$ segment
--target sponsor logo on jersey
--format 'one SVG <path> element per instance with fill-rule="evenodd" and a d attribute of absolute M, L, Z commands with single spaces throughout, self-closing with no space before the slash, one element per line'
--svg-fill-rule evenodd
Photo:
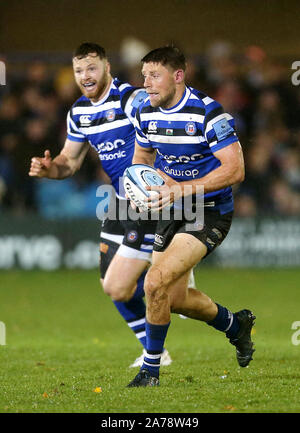
<path fill-rule="evenodd" d="M 101 161 L 107 161 L 122 158 L 126 157 L 126 153 L 123 149 L 123 151 L 119 150 L 118 152 L 114 153 L 104 154 L 100 154 L 99 156 Z"/>
<path fill-rule="evenodd" d="M 125 141 L 121 139 L 117 139 L 112 142 L 107 141 L 99 144 L 97 144 L 97 150 L 101 161 L 106 161 L 113 160 L 126 157 L 126 151 L 119 148 L 124 145 L 125 145 Z M 113 153 L 110 152 L 114 150 L 117 150 L 117 152 Z"/>
<path fill-rule="evenodd" d="M 187 134 L 188 135 L 192 136 L 195 135 L 197 130 L 196 125 L 195 123 L 191 121 L 192 122 L 188 122 L 185 126 L 185 130 Z"/>
<path fill-rule="evenodd" d="M 157 131 L 157 121 L 150 121 L 148 127 L 148 133 L 156 133 Z"/>
<path fill-rule="evenodd" d="M 190 155 L 179 155 L 181 156 L 162 154 L 157 148 L 157 152 L 160 156 L 161 157 L 169 163 L 175 162 L 180 163 L 187 163 L 191 161 L 196 161 L 203 158 L 203 156 L 201 153 L 197 153 Z"/>
<path fill-rule="evenodd" d="M 225 118 L 216 122 L 212 125 L 218 140 L 220 141 L 220 140 L 224 139 L 228 136 L 234 132 L 233 128 L 231 127 L 226 118 Z"/>
<path fill-rule="evenodd" d="M 115 118 L 116 114 L 114 109 L 110 109 L 106 111 L 105 116 L 107 120 L 107 121 L 112 122 Z"/>
<path fill-rule="evenodd" d="M 91 117 L 90 115 L 81 115 L 79 119 L 81 127 L 82 126 L 89 126 L 91 123 L 92 122 Z"/>
<path fill-rule="evenodd" d="M 183 170 L 171 168 L 165 165 L 164 170 L 168 175 L 178 177 L 190 177 L 194 178 L 198 176 L 199 172 L 200 171 L 196 169 L 188 170 Z"/>
<path fill-rule="evenodd" d="M 148 95 L 146 91 L 140 91 L 134 98 L 131 104 L 133 108 L 138 108 L 141 103 L 148 97 Z"/>
<path fill-rule="evenodd" d="M 109 152 L 113 150 L 118 149 L 122 146 L 125 145 L 125 141 L 121 139 L 117 139 L 112 142 L 107 141 L 99 144 L 97 144 L 97 150 L 99 154 L 102 152 Z"/>

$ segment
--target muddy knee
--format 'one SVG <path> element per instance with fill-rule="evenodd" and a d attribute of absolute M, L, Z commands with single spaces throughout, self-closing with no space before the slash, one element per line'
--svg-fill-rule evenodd
<path fill-rule="evenodd" d="M 145 294 L 146 296 L 149 301 L 157 299 L 158 300 L 163 299 L 168 297 L 166 289 L 167 289 L 165 282 L 163 281 L 162 274 L 161 270 L 157 267 L 152 267 L 148 272 L 145 279 L 144 288 Z"/>

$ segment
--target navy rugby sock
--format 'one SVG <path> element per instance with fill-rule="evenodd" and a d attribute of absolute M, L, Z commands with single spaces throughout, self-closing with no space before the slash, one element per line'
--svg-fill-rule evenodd
<path fill-rule="evenodd" d="M 146 338 L 145 323 L 146 307 L 143 299 L 144 293 L 143 285 L 145 273 L 144 272 L 137 282 L 137 287 L 135 292 L 132 298 L 127 302 L 112 301 L 120 313 L 145 349 L 146 347 Z"/>
<path fill-rule="evenodd" d="M 126 302 L 112 301 L 115 305 L 119 312 L 125 320 L 130 328 L 134 333 L 145 349 L 146 347 L 146 342 L 145 321 L 146 307 L 144 302 L 142 298 L 132 298 L 130 301 Z"/>
<path fill-rule="evenodd" d="M 236 337 L 239 330 L 239 323 L 235 314 L 230 311 L 225 307 L 222 306 L 218 304 L 216 304 L 218 308 L 218 312 L 216 316 L 212 321 L 206 323 L 210 326 L 214 326 L 213 327 L 218 330 L 226 333 L 226 337 L 229 338 L 234 338 Z"/>
<path fill-rule="evenodd" d="M 144 361 L 141 369 L 147 369 L 152 376 L 159 377 L 160 359 L 162 353 L 164 349 L 164 344 L 167 334 L 170 323 L 163 325 L 159 325 L 151 324 L 146 321 L 146 337 L 147 341 L 146 350 L 146 354 L 144 357 Z"/>
<path fill-rule="evenodd" d="M 141 275 L 137 281 L 137 286 L 135 291 L 133 295 L 133 298 L 142 298 L 145 296 L 144 289 L 144 282 L 147 271 L 144 271 Z"/>

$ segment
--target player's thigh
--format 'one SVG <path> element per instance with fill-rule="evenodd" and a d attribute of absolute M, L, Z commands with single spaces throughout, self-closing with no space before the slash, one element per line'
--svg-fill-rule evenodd
<path fill-rule="evenodd" d="M 125 257 L 116 253 L 113 258 L 109 266 L 105 275 L 104 282 L 104 288 L 108 291 L 117 294 L 121 292 L 125 294 L 133 294 L 134 290 L 135 290 L 137 281 L 143 272 L 147 269 L 149 265 L 149 261 L 137 258 L 131 258 Z"/>
<path fill-rule="evenodd" d="M 113 297 L 123 299 L 133 294 L 138 280 L 142 274 L 148 267 L 151 261 L 155 228 L 154 224 L 145 222 L 124 220 L 121 223 L 124 235 L 121 243 L 116 251 L 111 250 L 113 255 L 110 259 L 109 265 L 106 270 L 103 285 L 105 292 L 109 294 Z M 111 224 L 110 228 L 113 228 Z"/>
<path fill-rule="evenodd" d="M 152 275 L 151 275 L 155 280 L 159 279 L 164 286 L 169 286 L 170 284 L 186 274 L 189 277 L 193 267 L 204 257 L 207 251 L 207 248 L 201 241 L 190 234 L 180 233 L 175 235 L 169 246 L 167 247 L 165 251 L 161 252 L 154 251 L 153 253 L 152 266 L 150 270 Z"/>
<path fill-rule="evenodd" d="M 196 289 L 196 286 L 194 274 L 194 269 L 191 269 L 188 274 L 188 282 L 187 286 L 190 288 L 192 288 Z M 164 253 L 160 252 L 154 252 L 153 255 L 154 256 L 156 257 L 156 260 L 158 260 L 158 257 L 162 254 Z M 155 258 L 153 258 L 152 263 L 155 263 Z"/>
<path fill-rule="evenodd" d="M 101 276 L 101 284 L 105 293 L 112 297 L 113 299 L 121 301 L 126 301 L 130 299 L 134 293 L 139 278 L 143 278 L 143 272 L 149 267 L 149 261 L 136 258 L 129 258 L 119 255 L 118 252 L 120 245 L 106 241 L 105 248 L 102 243 L 100 270 Z"/>

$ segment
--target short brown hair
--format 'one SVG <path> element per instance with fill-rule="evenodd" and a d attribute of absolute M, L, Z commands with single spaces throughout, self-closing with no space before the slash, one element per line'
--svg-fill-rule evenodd
<path fill-rule="evenodd" d="M 107 58 L 105 50 L 103 47 L 95 43 L 86 42 L 81 44 L 81 45 L 77 47 L 73 54 L 73 58 L 77 57 L 75 58 L 81 59 L 88 56 L 91 53 L 96 53 L 100 58 L 101 59 Z"/>
<path fill-rule="evenodd" d="M 147 63 L 151 62 L 156 63 L 160 63 L 164 66 L 169 65 L 173 70 L 179 69 L 183 69 L 185 72 L 186 66 L 186 60 L 184 54 L 177 47 L 173 46 L 164 46 L 166 47 L 161 47 L 153 50 L 143 57 L 141 60 L 142 63 Z"/>

